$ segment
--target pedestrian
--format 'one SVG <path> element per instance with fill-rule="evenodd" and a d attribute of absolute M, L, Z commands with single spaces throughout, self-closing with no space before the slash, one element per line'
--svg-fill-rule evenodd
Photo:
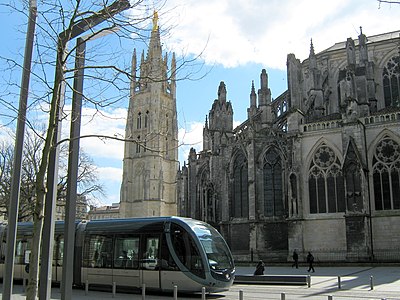
<path fill-rule="evenodd" d="M 295 266 L 297 270 L 298 268 L 298 254 L 296 248 L 293 252 L 292 259 L 293 257 L 293 261 L 292 268 Z"/>
<path fill-rule="evenodd" d="M 264 275 L 264 264 L 262 260 L 260 260 L 257 265 L 256 268 L 255 273 L 254 271 L 254 275 Z"/>
<path fill-rule="evenodd" d="M 314 258 L 314 256 L 310 253 L 312 252 L 308 252 L 307 258 L 307 262 L 309 266 L 308 271 L 309 273 L 312 269 L 312 272 L 315 272 L 315 270 L 313 266 Z"/>

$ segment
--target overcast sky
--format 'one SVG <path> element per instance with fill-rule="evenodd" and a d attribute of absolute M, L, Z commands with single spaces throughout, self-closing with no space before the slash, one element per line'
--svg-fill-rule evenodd
<path fill-rule="evenodd" d="M 190 146 L 201 150 L 201 138 L 204 121 L 217 94 L 219 82 L 224 80 L 227 86 L 228 98 L 233 104 L 235 125 L 246 119 L 251 82 L 255 80 L 256 90 L 259 86 L 259 76 L 262 68 L 267 69 L 270 86 L 274 99 L 286 89 L 286 58 L 288 53 L 293 53 L 302 61 L 308 57 L 311 38 L 316 52 L 320 52 L 338 42 L 343 42 L 349 37 L 356 39 L 360 32 L 360 25 L 367 36 L 400 30 L 400 4 L 380 4 L 375 0 L 337 0 L 333 1 L 317 0 L 167 0 L 165 6 L 159 11 L 161 29 L 172 27 L 167 36 L 162 37 L 163 51 L 174 51 L 178 57 L 183 54 L 187 57 L 200 55 L 205 63 L 205 70 L 210 72 L 205 78 L 195 81 L 178 81 L 177 108 L 180 131 L 179 135 L 181 142 L 189 145 L 180 148 L 179 155 L 180 162 L 186 161 Z M 100 179 L 106 186 L 108 196 L 102 203 L 119 202 L 119 192 L 122 176 L 123 143 L 119 142 L 109 142 L 96 139 L 85 139 L 80 143 L 87 153 L 93 157 L 99 168 Z M 112 135 L 119 134 L 124 135 L 127 106 L 105 112 L 105 117 L 83 119 L 82 134 L 99 133 Z M 0 25 L 7 29 L 7 15 L 2 14 Z M 91 111 L 85 110 L 86 116 L 92 116 Z M 12 43 L 12 38 L 6 38 Z"/>

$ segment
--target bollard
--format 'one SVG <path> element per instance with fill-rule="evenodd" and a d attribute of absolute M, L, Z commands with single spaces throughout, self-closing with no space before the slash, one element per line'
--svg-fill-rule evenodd
<path fill-rule="evenodd" d="M 23 291 L 25 294 L 26 290 L 26 278 L 23 278 Z"/>
<path fill-rule="evenodd" d="M 286 298 L 285 299 L 285 294 L 283 291 L 281 294 L 281 300 L 285 300 Z"/>
<path fill-rule="evenodd" d="M 333 296 L 332 295 L 328 295 L 328 300 L 333 300 Z"/>
<path fill-rule="evenodd" d="M 373 276 L 370 276 L 370 287 L 372 291 L 374 288 L 373 280 Z"/>
<path fill-rule="evenodd" d="M 309 289 L 311 286 L 311 277 L 309 274 L 307 277 L 307 283 Z"/>
<path fill-rule="evenodd" d="M 243 290 L 239 290 L 239 300 L 243 300 Z"/>
<path fill-rule="evenodd" d="M 202 287 L 202 300 L 206 300 L 206 288 L 204 287 Z"/>
<path fill-rule="evenodd" d="M 86 279 L 85 286 L 85 295 L 88 295 L 89 285 L 88 279 L 87 281 Z"/>
<path fill-rule="evenodd" d="M 116 292 L 116 282 L 113 282 L 112 287 L 112 296 L 114 299 Z"/>
<path fill-rule="evenodd" d="M 176 300 L 178 299 L 178 288 L 175 284 L 173 292 L 173 299 Z"/>
<path fill-rule="evenodd" d="M 341 289 L 341 278 L 342 277 L 338 276 L 338 289 Z"/>
<path fill-rule="evenodd" d="M 146 285 L 144 284 L 142 284 L 142 300 L 145 300 L 146 296 L 145 298 L 145 293 Z"/>

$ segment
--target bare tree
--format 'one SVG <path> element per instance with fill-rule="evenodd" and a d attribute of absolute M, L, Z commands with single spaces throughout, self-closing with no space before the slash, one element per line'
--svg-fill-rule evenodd
<path fill-rule="evenodd" d="M 31 131 L 28 131 L 25 137 L 20 194 L 20 202 L 18 216 L 18 221 L 31 221 L 33 213 L 36 194 L 35 188 L 37 171 L 40 164 L 44 139 Z M 103 197 L 105 193 L 102 185 L 98 180 L 97 173 L 97 169 L 89 155 L 81 150 L 79 154 L 78 179 L 78 192 L 82 197 L 79 199 L 85 198 L 89 204 Z M 12 145 L 4 141 L 0 145 L 0 212 L 4 215 L 8 215 L 8 206 L 10 198 L 12 167 L 14 150 Z M 57 194 L 57 206 L 65 205 L 65 196 L 66 192 L 68 148 L 66 144 L 63 144 L 60 152 L 60 160 L 58 185 Z"/>

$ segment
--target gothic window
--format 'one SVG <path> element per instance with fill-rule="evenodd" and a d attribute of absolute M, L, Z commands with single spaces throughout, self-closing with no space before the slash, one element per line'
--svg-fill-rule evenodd
<path fill-rule="evenodd" d="M 264 198 L 264 216 L 282 216 L 284 212 L 283 201 L 283 188 L 282 163 L 281 159 L 279 155 L 275 149 L 270 149 L 264 157 L 263 174 Z"/>
<path fill-rule="evenodd" d="M 322 144 L 316 151 L 310 165 L 308 178 L 309 182 L 310 213 L 328 213 L 345 212 L 345 207 L 344 179 L 341 171 L 339 159 L 336 156 L 333 150 L 324 144 Z"/>
<path fill-rule="evenodd" d="M 145 118 L 145 122 L 144 126 L 146 129 L 149 125 L 149 111 L 146 111 Z"/>
<path fill-rule="evenodd" d="M 386 65 L 383 70 L 383 87 L 384 91 L 385 107 L 393 106 L 394 107 L 400 107 L 400 101 L 399 97 L 400 91 L 399 92 L 400 86 L 400 56 L 395 56 L 390 59 Z"/>
<path fill-rule="evenodd" d="M 400 148 L 399 144 L 389 137 L 385 137 L 380 141 L 375 150 L 373 161 L 373 179 L 375 202 L 375 210 L 383 210 L 400 209 Z"/>
<path fill-rule="evenodd" d="M 243 154 L 240 154 L 236 159 L 234 163 L 233 174 L 234 178 L 233 187 L 233 194 L 232 217 L 243 217 L 247 218 L 249 212 L 248 205 L 249 207 L 248 186 L 248 169 L 247 162 Z"/>
<path fill-rule="evenodd" d="M 141 129 L 142 121 L 141 112 L 139 112 L 137 118 L 137 129 Z"/>

